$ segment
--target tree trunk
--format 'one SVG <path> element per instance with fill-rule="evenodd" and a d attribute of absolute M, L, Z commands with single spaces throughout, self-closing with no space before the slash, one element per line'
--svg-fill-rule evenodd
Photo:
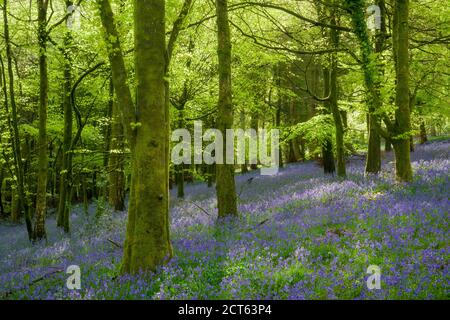
<path fill-rule="evenodd" d="M 252 113 L 251 118 L 251 129 L 254 129 L 257 133 L 258 131 L 259 123 L 258 114 L 256 111 Z M 250 169 L 253 170 L 257 170 L 258 168 L 258 164 L 256 163 L 251 163 L 250 165 Z M 256 151 L 259 152 L 259 150 Z"/>
<path fill-rule="evenodd" d="M 17 218 L 21 212 L 24 212 L 28 236 L 30 241 L 33 239 L 33 229 L 31 217 L 26 202 L 25 194 L 24 173 L 21 150 L 20 137 L 18 126 L 18 120 L 17 107 L 15 102 L 14 77 L 12 63 L 11 43 L 9 35 L 8 14 L 8 5 L 7 0 L 4 0 L 3 5 L 4 29 L 4 37 L 6 49 L 7 64 L 9 83 L 9 92 L 10 96 L 12 121 L 11 122 L 13 137 L 14 166 L 17 177 L 17 205 L 18 211 Z M 6 86 L 6 78 L 5 81 Z"/>
<path fill-rule="evenodd" d="M 382 131 L 380 118 L 376 113 L 380 108 L 382 103 L 380 91 L 382 71 L 381 67 L 377 66 L 377 62 L 375 59 L 374 52 L 368 33 L 365 15 L 365 2 L 360 0 L 356 1 L 346 0 L 346 4 L 351 11 L 351 15 L 353 27 L 358 38 L 362 57 L 362 68 L 364 72 L 365 87 L 368 93 L 367 101 L 368 107 L 368 129 L 369 133 L 368 146 L 368 152 L 366 160 L 366 172 L 371 173 L 378 173 L 381 168 L 380 136 L 382 133 L 386 139 L 388 133 Z M 385 33 L 385 25 L 384 18 L 385 10 L 383 1 L 378 1 L 381 12 L 382 29 L 377 36 L 376 45 L 376 51 L 380 53 L 383 48 Z"/>
<path fill-rule="evenodd" d="M 137 89 L 136 103 L 138 107 L 136 112 L 139 125 L 135 129 L 135 143 L 132 156 L 132 172 L 129 217 L 127 228 L 126 243 L 122 268 L 122 272 L 136 273 L 142 270 L 154 270 L 173 255 L 169 238 L 168 193 L 168 166 L 169 162 L 167 148 L 169 136 L 168 131 L 168 113 L 166 109 L 166 85 L 165 81 L 166 69 L 165 24 L 165 0 L 144 0 L 135 2 L 135 65 Z"/>
<path fill-rule="evenodd" d="M 430 135 L 434 137 L 438 136 L 437 135 L 437 132 L 436 127 L 433 123 L 433 125 L 431 125 L 430 131 Z"/>
<path fill-rule="evenodd" d="M 181 164 L 176 166 L 176 175 L 177 193 L 177 197 L 180 198 L 184 198 L 185 195 L 184 190 L 184 164 Z"/>
<path fill-rule="evenodd" d="M 4 172 L 5 172 L 4 167 L 1 163 L 0 165 L 0 217 L 3 217 L 5 214 L 3 203 L 4 198 L 3 195 L 3 190 Z"/>
<path fill-rule="evenodd" d="M 376 77 L 374 92 L 378 99 L 372 99 L 371 104 L 369 104 L 369 129 L 368 150 L 365 172 L 370 173 L 378 173 L 381 169 L 381 143 L 380 134 L 378 128 L 381 127 L 381 122 L 378 116 L 373 113 L 381 107 L 381 79 L 384 72 L 383 67 L 383 63 L 381 60 L 381 55 L 384 49 L 385 40 L 387 36 L 386 23 L 386 11 L 385 0 L 378 0 L 377 4 L 380 9 L 381 29 L 376 31 L 375 42 L 375 53 L 377 54 L 378 62 L 378 77 Z"/>
<path fill-rule="evenodd" d="M 409 37 L 408 33 L 409 28 L 408 24 L 409 14 L 409 0 L 395 0 L 395 7 L 396 23 L 394 26 L 394 41 L 397 43 L 395 47 L 397 51 L 396 54 L 397 59 L 396 78 L 396 93 L 395 130 L 395 135 L 393 138 L 393 143 L 395 154 L 396 172 L 396 176 L 399 181 L 407 182 L 412 180 L 412 170 L 410 160 L 410 134 L 411 129 L 409 104 L 410 100 L 409 91 Z"/>
<path fill-rule="evenodd" d="M 184 198 L 185 195 L 184 190 L 185 177 L 184 176 L 184 163 L 175 166 L 176 175 L 177 193 L 177 197 L 180 198 Z M 184 101 L 182 106 L 179 110 L 179 128 L 184 128 L 184 106 L 187 101 Z M 187 92 L 186 82 L 184 88 L 185 92 Z"/>
<path fill-rule="evenodd" d="M 392 143 L 391 139 L 385 139 L 385 146 L 384 148 L 385 152 L 389 152 L 392 151 Z"/>
<path fill-rule="evenodd" d="M 11 211 L 11 221 L 14 223 L 19 223 L 19 216 L 20 210 L 19 205 L 20 207 L 20 202 L 18 193 L 17 188 L 13 188 L 12 184 L 11 186 Z"/>
<path fill-rule="evenodd" d="M 427 134 L 425 122 L 422 118 L 420 124 L 420 142 L 421 144 L 425 144 L 426 143 L 428 139 L 427 138 Z"/>
<path fill-rule="evenodd" d="M 278 98 L 278 104 L 276 112 L 276 119 L 275 123 L 276 127 L 280 130 L 281 122 L 281 115 L 283 103 L 283 99 L 280 94 L 280 96 Z M 279 147 L 279 167 L 282 168 L 283 168 L 284 165 L 283 160 L 283 151 L 281 145 Z"/>
<path fill-rule="evenodd" d="M 369 124 L 368 122 L 369 131 L 368 146 L 368 150 L 365 167 L 365 172 L 374 174 L 378 173 L 381 169 L 381 140 L 378 131 L 377 127 L 382 125 L 379 119 L 371 114 L 369 114 L 368 118 Z M 376 125 L 375 122 L 379 122 Z"/>
<path fill-rule="evenodd" d="M 292 139 L 289 142 L 289 156 L 287 161 L 291 163 L 294 163 L 300 160 L 304 160 L 305 156 L 303 147 L 301 148 L 303 138 L 297 138 L 297 137 Z M 297 106 L 294 99 L 290 99 L 289 106 L 289 113 L 290 123 L 291 125 L 295 125 L 299 122 L 299 118 L 297 110 Z M 303 144 L 304 146 L 304 141 Z"/>
<path fill-rule="evenodd" d="M 226 155 L 226 129 L 231 129 L 233 125 L 232 85 L 231 82 L 231 45 L 230 32 L 228 18 L 228 9 L 227 0 L 216 0 L 217 25 L 218 29 L 218 49 L 219 71 L 219 97 L 218 106 L 217 129 L 221 131 L 224 137 L 223 150 L 223 155 Z M 219 219 L 230 215 L 233 216 L 238 214 L 237 209 L 234 173 L 234 164 L 227 164 L 217 164 L 216 169 L 216 182 L 218 209 Z"/>
<path fill-rule="evenodd" d="M 333 151 L 333 147 L 332 143 L 331 138 L 327 138 L 323 146 L 322 147 L 322 155 L 323 159 L 324 173 L 327 174 L 334 174 L 336 169 L 335 168 L 335 163 Z"/>
<path fill-rule="evenodd" d="M 245 163 L 241 164 L 241 173 L 243 174 L 248 173 L 248 153 L 246 149 L 245 151 L 245 157 L 244 162 Z M 246 118 L 245 113 L 246 112 L 242 111 L 240 113 L 240 123 L 241 129 L 246 130 Z"/>
<path fill-rule="evenodd" d="M 333 149 L 333 145 L 331 135 L 324 140 L 322 147 L 322 155 L 324 170 L 324 174 L 334 174 L 336 170 Z M 323 69 L 324 81 L 324 97 L 330 96 L 331 89 L 330 84 L 331 84 L 330 77 L 330 71 L 327 67 Z M 325 112 L 328 113 L 330 112 L 330 101 L 325 101 Z"/>
<path fill-rule="evenodd" d="M 39 124 L 38 147 L 38 179 L 37 184 L 36 207 L 35 216 L 34 237 L 36 241 L 46 238 L 45 226 L 46 204 L 47 174 L 48 174 L 47 135 L 47 116 L 48 94 L 48 80 L 46 43 L 47 39 L 47 33 L 46 29 L 47 19 L 47 8 L 48 2 L 45 0 L 38 0 L 38 32 L 39 54 L 40 87 L 39 108 Z"/>
<path fill-rule="evenodd" d="M 82 188 L 83 204 L 83 211 L 85 215 L 88 215 L 89 211 L 89 210 L 88 191 L 86 175 L 88 174 L 86 173 L 81 173 L 81 184 Z"/>
<path fill-rule="evenodd" d="M 110 153 L 108 159 L 109 163 L 108 165 L 110 173 L 109 176 L 109 185 L 108 198 L 109 204 L 115 209 L 113 210 L 121 211 L 125 210 L 125 182 L 124 163 L 125 159 L 124 154 L 124 145 L 123 136 L 124 132 L 123 128 L 123 124 L 119 110 L 118 105 L 113 96 L 112 99 L 111 130 L 109 148 Z"/>
<path fill-rule="evenodd" d="M 337 54 L 332 52 L 331 59 L 330 90 L 330 102 L 329 102 L 334 121 L 335 127 L 336 150 L 337 164 L 337 173 L 339 177 L 345 177 L 346 175 L 345 151 L 344 144 L 344 128 L 341 115 L 338 104 L 338 92 L 337 77 L 338 67 Z M 339 34 L 337 30 L 333 29 L 330 31 L 330 35 L 334 48 L 338 48 L 339 44 Z M 332 17 L 332 25 L 336 25 L 336 19 L 334 11 Z"/>
<path fill-rule="evenodd" d="M 71 152 L 73 127 L 73 115 L 71 95 L 72 83 L 72 62 L 70 50 L 70 47 L 72 43 L 72 35 L 70 30 L 67 30 L 64 38 L 64 97 L 63 101 L 64 111 L 64 125 L 63 148 L 59 189 L 59 198 L 57 218 L 57 225 L 63 228 L 67 234 L 70 230 L 69 212 L 71 201 L 69 197 L 71 192 L 70 192 L 72 176 L 72 156 Z M 70 3 L 66 1 L 66 8 Z"/>

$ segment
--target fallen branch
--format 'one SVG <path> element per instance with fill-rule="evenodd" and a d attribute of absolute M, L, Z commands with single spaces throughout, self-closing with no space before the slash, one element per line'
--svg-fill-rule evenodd
<path fill-rule="evenodd" d="M 27 289 L 29 287 L 47 278 L 52 275 L 57 274 L 55 273 L 60 273 L 64 271 L 63 269 L 58 269 L 53 271 L 52 271 L 28 283 L 30 284 L 27 285 L 17 289 L 11 289 L 11 290 L 4 293 L 0 297 L 0 299 L 4 299 L 6 298 L 15 292 Z"/>
<path fill-rule="evenodd" d="M 264 220 L 259 223 L 258 223 L 257 227 L 260 227 L 261 226 L 270 220 L 270 218 L 268 218 Z"/>
<path fill-rule="evenodd" d="M 187 200 L 184 199 L 184 201 L 188 202 L 192 204 L 204 212 L 206 215 L 211 216 L 211 214 L 207 211 L 195 203 L 191 201 Z"/>
<path fill-rule="evenodd" d="M 238 197 L 239 199 L 243 191 L 245 186 L 248 185 L 250 185 L 252 182 L 254 178 L 255 177 L 253 177 L 249 178 L 246 182 L 246 184 L 243 184 L 240 189 L 240 192 L 238 193 Z"/>
<path fill-rule="evenodd" d="M 107 241 L 114 245 L 115 246 L 119 248 L 123 248 L 122 245 L 121 245 L 114 241 L 108 238 Z"/>

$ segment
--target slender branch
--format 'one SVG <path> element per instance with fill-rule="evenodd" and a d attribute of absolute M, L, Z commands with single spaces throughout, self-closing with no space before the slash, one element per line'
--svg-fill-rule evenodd
<path fill-rule="evenodd" d="M 262 3 L 247 1 L 248 2 L 243 2 L 248 5 L 256 6 L 273 9 L 285 12 L 286 13 L 301 20 L 309 23 L 313 25 L 314 26 L 327 28 L 347 32 L 352 32 L 352 29 L 349 28 L 336 25 L 332 25 L 325 23 L 317 21 L 311 19 L 301 15 L 293 11 L 281 6 L 269 3 Z"/>

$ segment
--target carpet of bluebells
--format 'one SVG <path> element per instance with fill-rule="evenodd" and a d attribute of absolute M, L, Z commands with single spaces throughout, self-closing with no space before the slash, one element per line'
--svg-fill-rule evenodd
<path fill-rule="evenodd" d="M 324 176 L 321 168 L 313 162 L 286 166 L 277 176 L 263 176 L 253 173 L 236 176 L 240 218 L 220 223 L 216 222 L 217 209 L 214 189 L 200 183 L 189 184 L 185 201 L 172 196 L 171 213 L 174 259 L 154 273 L 144 273 L 134 276 L 118 276 L 122 249 L 113 243 L 121 244 L 125 236 L 126 212 L 101 211 L 93 204 L 88 215 L 75 207 L 72 214 L 72 234 L 68 236 L 57 230 L 54 217 L 50 216 L 47 223 L 48 243 L 31 246 L 28 242 L 24 226 L 0 224 L 0 299 L 450 299 L 449 243 L 450 140 L 417 147 L 412 156 L 415 178 L 411 184 L 399 184 L 394 181 L 392 154 L 387 154 L 383 160 L 383 171 L 379 176 L 364 177 L 364 158 L 354 157 L 348 161 L 348 180 Z M 80 265 L 82 290 L 67 290 L 65 269 L 70 265 Z M 369 290 L 366 285 L 368 265 L 378 265 L 381 269 L 381 290 Z"/>

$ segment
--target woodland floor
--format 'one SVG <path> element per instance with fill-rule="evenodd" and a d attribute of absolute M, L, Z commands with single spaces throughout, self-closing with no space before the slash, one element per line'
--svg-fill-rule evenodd
<path fill-rule="evenodd" d="M 419 146 L 412 155 L 415 174 L 414 182 L 408 185 L 396 184 L 393 180 L 392 153 L 387 154 L 383 162 L 383 172 L 378 176 L 363 178 L 364 160 L 356 157 L 349 159 L 347 180 L 324 176 L 321 168 L 312 162 L 286 166 L 276 177 L 261 176 L 256 173 L 236 176 L 239 199 L 240 219 L 216 225 L 215 191 L 204 184 L 189 184 L 186 190 L 186 200 L 178 200 L 173 193 L 171 211 L 174 258 L 157 272 L 123 277 L 116 277 L 123 250 L 111 242 L 122 244 L 125 230 L 126 213 L 105 211 L 100 217 L 96 216 L 96 204 L 92 204 L 89 215 L 83 215 L 81 206 L 74 208 L 72 215 L 72 234 L 67 236 L 57 230 L 53 215 L 47 220 L 48 244 L 31 246 L 28 242 L 24 226 L 0 224 L 0 299 L 297 299 L 392 299 L 397 298 L 448 299 L 450 290 L 449 260 L 450 252 L 449 230 L 450 186 L 450 141 L 441 141 Z M 66 267 L 78 264 L 81 268 L 81 290 L 71 291 L 66 288 Z M 381 269 L 381 290 L 368 290 L 366 286 L 368 265 L 378 265 Z"/>

